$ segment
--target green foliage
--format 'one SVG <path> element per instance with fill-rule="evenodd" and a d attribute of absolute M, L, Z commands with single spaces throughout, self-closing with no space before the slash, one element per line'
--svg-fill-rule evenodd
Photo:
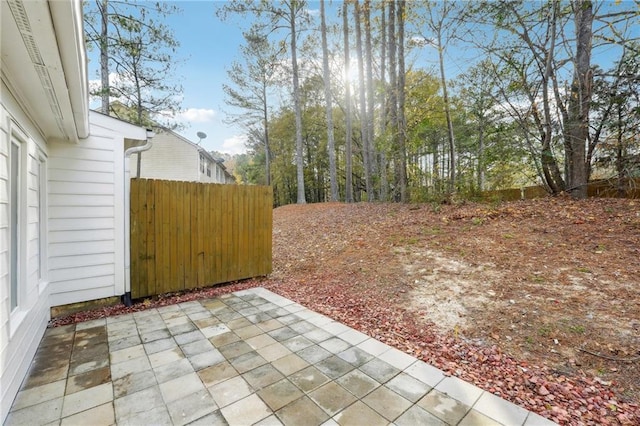
<path fill-rule="evenodd" d="M 606 72 L 598 69 L 594 89 L 595 94 L 592 106 L 599 121 L 595 131 L 596 136 L 600 139 L 599 148 L 595 154 L 595 165 L 599 167 L 599 178 L 606 178 L 614 176 L 621 181 L 628 177 L 640 177 L 640 140 L 637 136 L 640 125 L 640 79 L 633 77 L 640 75 L 640 59 L 638 53 L 640 49 L 640 42 L 631 42 L 624 48 L 622 56 L 612 69 Z"/>
<path fill-rule="evenodd" d="M 233 173 L 238 183 L 245 184 L 265 185 L 266 181 L 264 165 L 264 152 L 259 153 L 254 153 L 253 155 L 245 154 L 241 154 L 236 157 L 236 162 Z"/>
<path fill-rule="evenodd" d="M 388 30 L 382 23 L 390 3 L 371 2 L 375 98 L 373 115 L 359 109 L 358 82 L 343 79 L 343 56 L 340 24 L 329 22 L 329 47 L 336 159 L 340 194 L 345 195 L 347 139 L 353 144 L 352 180 L 355 200 L 400 199 L 399 131 L 406 136 L 407 195 L 410 202 L 430 203 L 435 207 L 462 199 L 479 199 L 486 190 L 520 187 L 547 182 L 563 185 L 569 164 L 563 124 L 575 59 L 574 36 L 570 30 L 576 13 L 568 2 L 540 3 L 520 1 L 508 2 L 483 1 L 466 5 L 455 18 L 457 38 L 443 41 L 477 49 L 484 54 L 473 66 L 455 64 L 465 70 L 452 81 L 446 80 L 455 145 L 456 188 L 448 188 L 451 165 L 441 77 L 433 69 L 419 68 L 425 57 L 437 64 L 437 27 L 425 25 L 431 12 L 436 13 L 443 3 L 427 9 L 418 2 L 407 2 L 407 40 L 405 44 L 410 59 L 404 89 L 406 128 L 393 125 L 389 106 L 399 89 L 391 87 L 387 56 L 382 61 L 382 47 L 389 48 Z M 263 143 L 268 132 L 275 204 L 296 203 L 297 179 L 296 161 L 302 161 L 305 199 L 314 202 L 327 200 L 330 180 L 323 82 L 320 65 L 319 24 L 301 1 L 274 3 L 267 0 L 233 0 L 218 7 L 222 19 L 243 15 L 253 17 L 242 50 L 245 61 L 232 64 L 229 85 L 224 87 L 231 105 L 244 111 L 233 118 L 250 124 L 251 167 L 265 166 L 267 157 Z M 632 176 L 640 170 L 635 162 L 640 151 L 633 131 L 640 125 L 637 79 L 610 77 L 637 75 L 638 46 L 625 42 L 627 54 L 616 68 L 596 79 L 597 103 L 593 108 L 602 119 L 600 148 L 592 152 L 596 166 Z M 302 26 L 297 38 L 301 65 L 299 95 L 303 155 L 296 157 L 296 104 L 291 96 L 292 66 L 288 47 L 292 12 Z M 372 175 L 373 193 L 367 193 L 363 139 L 359 129 L 373 117 L 375 133 Z M 594 40 L 606 43 L 623 38 L 625 31 L 616 31 L 631 19 L 628 6 L 621 5 L 620 20 L 599 29 L 612 34 L 594 36 Z M 266 128 L 262 128 L 262 100 L 254 91 L 268 73 L 272 105 L 279 103 L 279 109 L 270 110 Z M 354 113 L 352 134 L 345 135 L 345 88 L 350 85 Z M 250 67 L 259 63 L 272 69 L 254 74 L 248 73 Z M 348 28 L 352 50 L 356 46 L 353 21 Z M 259 175 L 245 171 L 243 179 L 260 179 Z M 622 113 L 617 119 L 611 114 L 605 117 L 606 108 Z M 486 27 L 496 31 L 466 31 Z M 551 74 L 544 74 L 548 62 Z M 456 200 L 446 196 L 454 191 Z M 351 66 L 358 61 L 352 55 Z M 592 133 L 598 127 L 595 119 Z"/>

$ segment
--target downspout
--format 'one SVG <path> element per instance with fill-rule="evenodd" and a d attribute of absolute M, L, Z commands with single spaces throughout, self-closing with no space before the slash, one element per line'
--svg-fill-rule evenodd
<path fill-rule="evenodd" d="M 122 296 L 122 301 L 127 307 L 132 305 L 131 293 L 130 258 L 130 185 L 130 159 L 131 155 L 143 152 L 149 150 L 152 146 L 152 139 L 155 135 L 153 131 L 147 129 L 147 138 L 145 144 L 138 146 L 131 147 L 125 150 L 124 155 L 124 268 L 125 292 Z"/>

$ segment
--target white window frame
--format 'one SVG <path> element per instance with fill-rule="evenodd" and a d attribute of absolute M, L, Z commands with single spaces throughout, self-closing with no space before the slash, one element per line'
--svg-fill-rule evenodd
<path fill-rule="evenodd" d="M 20 271 L 22 262 L 21 255 L 21 225 L 23 221 L 21 205 L 22 201 L 21 190 L 23 178 L 22 177 L 22 163 L 21 158 L 23 150 L 22 144 L 11 135 L 9 143 L 9 184 L 10 188 L 9 205 L 10 218 L 9 222 L 10 248 L 9 287 L 10 311 L 12 315 L 20 306 L 20 290 L 21 275 Z"/>
<path fill-rule="evenodd" d="M 26 214 L 28 170 L 27 165 L 29 138 L 14 121 L 10 121 L 9 138 L 10 147 L 9 154 L 10 179 L 17 178 L 17 220 L 15 225 L 10 218 L 9 229 L 11 239 L 15 234 L 17 238 L 15 245 L 17 260 L 16 271 L 17 285 L 16 294 L 17 302 L 16 306 L 10 306 L 11 310 L 9 319 L 10 325 L 10 336 L 13 336 L 24 319 L 28 309 L 26 297 L 27 257 L 27 243 L 24 238 L 28 235 L 27 231 Z M 18 172 L 14 175 L 13 164 L 13 146 L 18 146 Z M 13 259 L 10 259 L 10 298 L 13 291 Z M 11 196 L 9 202 L 11 215 L 13 207 Z M 14 249 L 12 240 L 10 249 Z M 17 227 L 14 234 L 13 226 Z"/>

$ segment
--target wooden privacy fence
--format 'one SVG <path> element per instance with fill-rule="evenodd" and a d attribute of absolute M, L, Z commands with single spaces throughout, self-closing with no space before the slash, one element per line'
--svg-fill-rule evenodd
<path fill-rule="evenodd" d="M 625 179 L 621 182 L 614 180 L 599 180 L 589 182 L 587 189 L 588 197 L 607 198 L 615 198 L 620 197 L 636 199 L 640 197 L 640 179 L 637 178 L 633 179 Z M 541 198 L 550 195 L 542 186 L 531 186 L 530 187 L 516 188 L 499 190 L 485 191 L 481 193 L 481 197 L 485 200 L 491 200 L 510 201 Z"/>
<path fill-rule="evenodd" d="M 131 295 L 133 299 L 200 287 L 270 274 L 272 265 L 272 188 L 263 186 L 227 185 L 143 179 L 132 179 L 131 184 Z"/>

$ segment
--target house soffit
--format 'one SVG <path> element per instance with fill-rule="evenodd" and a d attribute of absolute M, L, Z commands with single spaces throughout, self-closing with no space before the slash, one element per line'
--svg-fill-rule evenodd
<path fill-rule="evenodd" d="M 1 36 L 2 62 L 2 75 L 13 95 L 40 130 L 45 139 L 77 142 L 78 139 L 67 85 L 49 9 L 48 2 L 40 0 L 3 0 L 1 14 L 2 32 Z"/>

